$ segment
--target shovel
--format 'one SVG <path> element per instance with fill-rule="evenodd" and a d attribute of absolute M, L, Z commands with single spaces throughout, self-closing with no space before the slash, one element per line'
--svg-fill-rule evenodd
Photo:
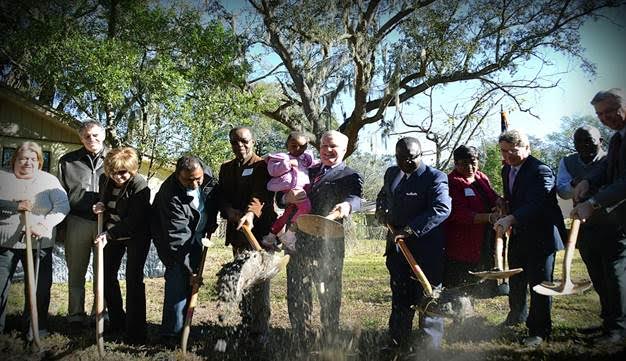
<path fill-rule="evenodd" d="M 210 240 L 207 238 L 202 238 L 202 244 L 203 246 L 201 258 L 198 268 L 197 273 L 192 276 L 194 278 L 199 277 L 198 281 L 192 283 L 192 288 L 188 302 L 185 320 L 181 338 L 181 349 L 183 354 L 186 354 L 189 335 L 193 316 L 197 302 L 199 290 L 202 285 L 202 276 L 205 262 L 208 250 L 211 244 Z"/>
<path fill-rule="evenodd" d="M 33 337 L 33 341 L 36 347 L 41 351 L 41 344 L 39 336 L 38 320 L 38 316 L 36 298 L 36 291 L 34 273 L 34 264 L 32 250 L 32 245 L 30 221 L 30 211 L 24 211 L 25 237 L 26 248 L 25 252 L 26 256 L 26 270 L 27 282 L 28 296 L 31 325 L 30 325 Z"/>
<path fill-rule="evenodd" d="M 483 280 L 493 280 L 506 279 L 513 275 L 518 274 L 524 270 L 521 268 L 509 269 L 505 266 L 506 258 L 503 254 L 504 246 L 504 231 L 501 227 L 497 227 L 496 231 L 495 252 L 495 256 L 494 254 L 496 268 L 494 270 L 477 272 L 469 271 L 469 273 L 475 276 L 479 277 Z"/>
<path fill-rule="evenodd" d="M 570 295 L 584 292 L 592 286 L 591 281 L 572 282 L 570 273 L 571 271 L 571 266 L 581 220 L 574 218 L 568 238 L 563 261 L 563 266 L 562 270 L 563 277 L 563 281 L 547 282 L 543 282 L 533 287 L 534 291 L 542 295 L 549 296 Z"/>
<path fill-rule="evenodd" d="M 99 356 L 104 357 L 104 341 L 103 337 L 104 329 L 104 272 L 103 268 L 104 247 L 102 242 L 98 242 L 96 246 L 96 321 L 96 339 Z M 103 214 L 98 212 L 97 219 L 97 235 L 101 234 L 103 229 Z"/>
<path fill-rule="evenodd" d="M 242 225 L 242 230 L 246 238 L 255 251 L 260 252 L 266 253 L 260 245 L 256 238 L 249 227 L 249 225 Z M 290 255 L 279 256 L 273 253 L 272 257 L 281 257 L 277 265 L 272 267 L 272 269 L 268 275 L 267 279 L 273 278 L 279 271 L 285 268 L 288 263 L 290 259 Z"/>
<path fill-rule="evenodd" d="M 336 211 L 326 216 L 322 216 L 311 214 L 304 214 L 299 216 L 296 221 L 299 230 L 310 235 L 327 239 L 338 239 L 344 237 L 344 232 L 343 225 L 335 220 L 341 215 L 338 211 Z"/>

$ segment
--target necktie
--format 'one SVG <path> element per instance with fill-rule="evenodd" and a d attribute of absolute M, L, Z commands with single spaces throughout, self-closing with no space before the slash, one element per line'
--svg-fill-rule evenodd
<path fill-rule="evenodd" d="M 404 174 L 398 183 L 395 187 L 393 191 L 396 192 L 400 189 L 402 184 L 406 181 L 408 175 Z"/>
<path fill-rule="evenodd" d="M 609 146 L 609 149 L 607 158 L 608 164 L 608 179 L 612 181 L 618 176 L 619 172 L 619 156 L 622 140 L 621 135 L 618 131 L 611 139 Z"/>
<path fill-rule="evenodd" d="M 329 168 L 330 167 L 322 166 L 319 173 L 318 174 L 313 181 L 314 184 L 318 183 L 319 181 L 325 174 Z"/>
<path fill-rule="evenodd" d="M 517 168 L 511 167 L 510 171 L 509 172 L 508 187 L 509 185 L 509 191 L 512 195 L 513 190 L 513 186 L 518 170 Z"/>

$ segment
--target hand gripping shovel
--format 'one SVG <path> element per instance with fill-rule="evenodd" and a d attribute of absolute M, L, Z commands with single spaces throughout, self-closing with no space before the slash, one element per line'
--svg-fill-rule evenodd
<path fill-rule="evenodd" d="M 522 268 L 509 269 L 505 264 L 506 260 L 506 256 L 503 256 L 504 244 L 504 231 L 501 227 L 497 227 L 496 231 L 495 252 L 494 251 L 495 264 L 496 266 L 494 270 L 477 272 L 469 271 L 469 273 L 475 276 L 479 277 L 483 280 L 494 280 L 506 279 L 513 275 L 523 272 Z"/>
<path fill-rule="evenodd" d="M 30 223 L 30 212 L 25 210 L 23 214 L 25 227 L 25 241 L 26 269 L 27 283 L 28 297 L 30 316 L 31 330 L 33 337 L 33 341 L 38 350 L 41 350 L 41 344 L 39 336 L 38 318 L 36 298 L 36 290 L 34 272 L 34 264 L 32 250 L 32 243 Z"/>
<path fill-rule="evenodd" d="M 196 274 L 192 275 L 192 287 L 189 299 L 188 298 L 187 310 L 181 338 L 181 349 L 183 354 L 186 354 L 189 335 L 193 316 L 197 302 L 199 290 L 203 283 L 202 275 L 208 250 L 211 244 L 210 240 L 207 238 L 203 238 L 202 241 L 203 248 L 201 257 L 197 272 Z"/>
<path fill-rule="evenodd" d="M 104 246 L 102 242 L 98 242 L 96 245 L 96 317 L 96 339 L 99 356 L 104 357 L 104 341 L 103 337 L 104 331 L 104 271 L 103 267 L 104 251 Z M 99 213 L 97 216 L 97 235 L 101 234 L 103 229 L 103 214 Z"/>
<path fill-rule="evenodd" d="M 574 219 L 571 228 L 568 238 L 563 261 L 563 281 L 547 282 L 543 282 L 533 287 L 534 291 L 540 294 L 548 296 L 570 295 L 584 292 L 593 285 L 590 281 L 573 282 L 570 275 L 571 269 L 571 265 L 575 249 L 580 223 L 580 219 Z"/>
<path fill-rule="evenodd" d="M 343 225 L 335 220 L 341 215 L 336 211 L 325 217 L 312 214 L 304 214 L 299 216 L 296 221 L 299 230 L 310 235 L 327 239 L 338 239 L 344 237 L 344 232 Z"/>

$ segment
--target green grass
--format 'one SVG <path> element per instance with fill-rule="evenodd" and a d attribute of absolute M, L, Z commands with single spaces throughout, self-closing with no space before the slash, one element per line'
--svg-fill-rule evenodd
<path fill-rule="evenodd" d="M 194 330 L 201 334 L 190 338 L 190 351 L 186 357 L 179 351 L 170 351 L 155 342 L 160 322 L 163 296 L 163 279 L 146 279 L 149 332 L 150 343 L 140 348 L 110 341 L 106 342 L 107 359 L 169 360 L 188 359 L 230 360 L 255 359 L 262 356 L 270 360 L 310 359 L 317 360 L 378 360 L 385 356 L 379 352 L 385 341 L 391 298 L 388 275 L 384 262 L 384 242 L 376 240 L 363 240 L 348 249 L 344 265 L 340 347 L 334 350 L 326 350 L 310 355 L 298 355 L 290 339 L 290 328 L 287 310 L 285 273 L 281 273 L 272 281 L 271 352 L 265 353 L 239 345 L 234 352 L 220 353 L 212 349 L 219 338 L 226 339 L 230 348 L 239 342 L 232 334 L 231 325 L 219 325 L 216 314 L 215 275 L 223 263 L 229 261 L 232 256 L 230 248 L 219 245 L 210 250 L 206 263 L 205 284 L 200 291 L 199 302 L 194 318 Z M 556 360 L 620 358 L 616 352 L 594 348 L 590 335 L 581 334 L 580 329 L 600 325 L 598 296 L 592 290 L 580 295 L 554 298 L 552 315 L 554 330 L 552 341 L 536 350 L 525 349 L 518 344 L 525 334 L 524 327 L 501 329 L 496 326 L 504 320 L 508 310 L 507 297 L 474 301 L 477 315 L 458 324 L 447 320 L 445 342 L 442 352 L 431 359 L 493 360 L 544 359 Z M 44 340 L 45 354 L 31 355 L 26 351 L 17 331 L 23 306 L 23 284 L 14 284 L 10 290 L 8 310 L 8 328 L 14 330 L 10 334 L 0 336 L 0 360 L 42 359 L 93 360 L 98 358 L 92 329 L 86 329 L 82 335 L 69 335 L 64 317 L 67 303 L 67 284 L 55 284 L 52 288 L 52 302 L 50 307 L 52 335 Z M 573 266 L 573 279 L 588 278 L 584 265 L 577 253 Z M 91 309 L 92 297 L 88 291 L 86 308 Z M 563 255 L 560 251 L 556 259 L 559 266 Z M 560 266 L 555 271 L 555 278 L 560 279 Z M 316 322 L 320 318 L 317 307 L 314 312 Z"/>

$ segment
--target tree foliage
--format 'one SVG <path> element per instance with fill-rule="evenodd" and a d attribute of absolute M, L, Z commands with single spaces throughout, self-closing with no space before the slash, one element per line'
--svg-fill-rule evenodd
<path fill-rule="evenodd" d="M 387 115 L 389 108 L 399 109 L 401 104 L 433 89 L 456 83 L 477 89 L 475 100 L 486 94 L 492 94 L 485 102 L 492 102 L 505 95 L 521 110 L 529 111 L 519 99 L 524 90 L 554 86 L 553 82 L 543 78 L 545 71 L 543 65 L 531 76 L 518 70 L 532 60 L 542 65 L 550 64 L 543 51 L 548 48 L 577 58 L 585 69 L 593 71 L 593 66 L 582 57 L 578 30 L 585 20 L 595 17 L 601 9 L 619 5 L 616 1 L 568 1 L 536 0 L 508 1 L 497 0 L 409 1 L 319 1 L 315 0 L 287 1 L 248 0 L 260 20 L 260 26 L 250 39 L 249 44 L 259 44 L 279 58 L 281 63 L 260 79 L 271 77 L 280 84 L 282 92 L 281 103 L 264 114 L 292 129 L 304 129 L 316 134 L 329 128 L 336 105 L 352 109 L 343 113 L 339 129 L 350 138 L 348 155 L 356 149 L 360 130 L 367 124 L 378 124 L 382 127 L 393 127 L 396 122 Z M 458 114 L 460 120 L 448 127 L 468 130 L 480 125 L 481 113 Z M 449 115 L 428 120 L 443 125 L 457 117 Z M 302 109 L 301 116 L 293 117 L 289 110 L 295 107 Z M 349 100 L 337 105 L 341 93 L 349 93 Z M 426 127 L 422 132 L 431 135 L 434 129 Z M 446 142 L 452 144 L 457 136 L 452 136 Z"/>
<path fill-rule="evenodd" d="M 128 1 L 99 1 L 93 0 L 71 1 L 27 1 L 2 4 L 2 30 L 4 34 L 0 49 L 2 65 L 1 81 L 57 109 L 66 111 L 80 119 L 91 118 L 99 121 L 106 126 L 108 142 L 113 146 L 130 145 L 162 164 L 185 151 L 196 152 L 215 165 L 224 159 L 228 142 L 224 135 L 231 126 L 244 122 L 256 108 L 254 90 L 243 91 L 248 67 L 241 57 L 239 39 L 216 18 L 206 15 L 204 7 L 194 7 L 186 3 L 142 0 Z"/>

